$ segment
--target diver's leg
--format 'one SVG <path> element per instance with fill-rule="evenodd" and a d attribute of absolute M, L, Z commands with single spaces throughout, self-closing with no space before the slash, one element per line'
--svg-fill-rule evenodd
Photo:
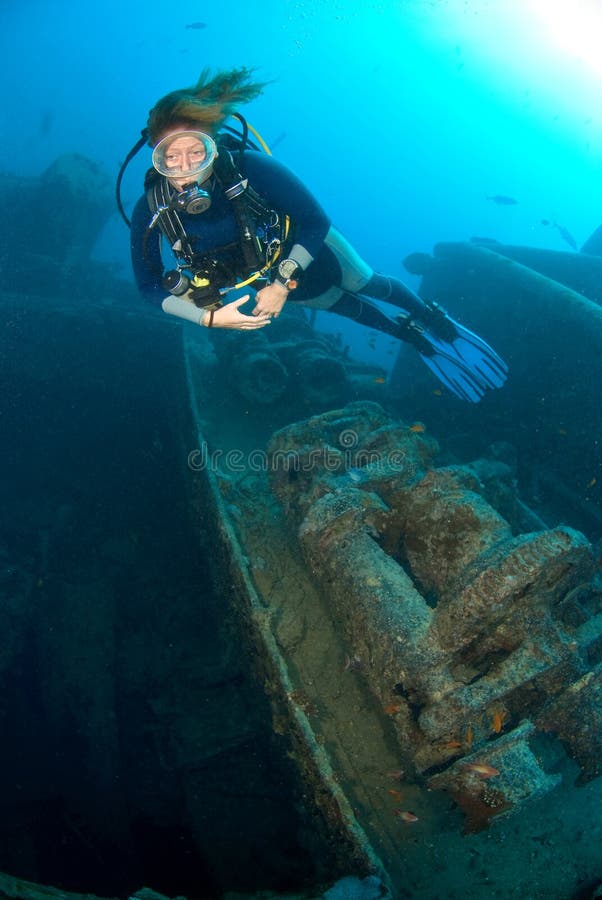
<path fill-rule="evenodd" d="M 404 313 L 396 317 L 399 328 L 407 334 L 400 339 L 410 341 L 423 353 L 425 340 L 440 348 L 458 355 L 464 364 L 482 385 L 492 388 L 501 387 L 506 380 L 508 369 L 505 363 L 485 341 L 453 319 L 436 302 L 426 303 L 398 279 L 375 273 L 361 289 L 361 293 L 377 300 L 385 301 L 403 309 Z"/>
<path fill-rule="evenodd" d="M 477 380 L 450 348 L 451 352 L 447 352 L 447 348 L 438 347 L 426 336 L 426 332 L 417 327 L 410 319 L 400 322 L 401 317 L 390 318 L 375 304 L 363 297 L 346 292 L 327 310 L 350 319 L 364 326 L 381 332 L 411 344 L 417 349 L 426 365 L 431 369 L 438 379 L 460 398 L 474 402 L 480 400 L 484 390 Z"/>
<path fill-rule="evenodd" d="M 354 295 L 364 295 L 376 300 L 386 301 L 393 305 L 406 311 L 414 316 L 428 316 L 428 308 L 417 294 L 398 279 L 377 273 L 362 259 L 354 248 L 332 225 L 325 239 L 325 243 L 338 262 L 341 274 L 339 284 L 342 290 Z"/>
<path fill-rule="evenodd" d="M 364 295 L 376 300 L 386 301 L 414 315 L 424 314 L 426 310 L 425 304 L 413 291 L 397 279 L 377 273 L 362 259 L 354 248 L 335 228 L 331 227 L 324 241 L 337 261 L 340 268 L 341 275 L 339 284 L 342 290 L 354 296 Z"/>
<path fill-rule="evenodd" d="M 426 303 L 414 292 L 398 279 L 376 273 L 362 260 L 353 248 L 335 229 L 331 227 L 325 242 L 338 262 L 342 280 L 322 297 L 313 300 L 310 304 L 339 314 L 368 327 L 412 344 L 432 371 L 453 391 L 465 399 L 478 401 L 487 387 L 501 387 L 506 380 L 507 366 L 487 343 L 454 320 L 435 302 Z M 367 298 L 387 302 L 404 312 L 392 318 Z"/>
<path fill-rule="evenodd" d="M 340 298 L 326 310 L 350 319 L 365 327 L 390 335 L 398 339 L 402 339 L 399 323 L 394 319 L 389 318 L 377 305 L 365 298 L 345 291 Z"/>
<path fill-rule="evenodd" d="M 423 315 L 427 312 L 425 304 L 418 295 L 398 279 L 375 272 L 366 284 L 362 286 L 359 292 L 373 299 L 384 301 L 409 312 L 413 315 Z"/>

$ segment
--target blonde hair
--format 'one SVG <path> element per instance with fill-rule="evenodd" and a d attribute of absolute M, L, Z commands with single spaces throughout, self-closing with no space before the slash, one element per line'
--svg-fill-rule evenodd
<path fill-rule="evenodd" d="M 209 69 L 203 69 L 196 85 L 171 92 L 160 99 L 150 111 L 147 126 L 149 134 L 149 143 L 154 146 L 166 133 L 175 127 L 192 128 L 211 134 L 215 134 L 239 104 L 247 103 L 261 94 L 267 82 L 253 82 L 252 77 L 254 70 L 246 67 L 219 71 L 212 77 Z"/>

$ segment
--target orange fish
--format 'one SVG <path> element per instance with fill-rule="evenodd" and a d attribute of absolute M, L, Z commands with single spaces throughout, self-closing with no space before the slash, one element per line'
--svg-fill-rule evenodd
<path fill-rule="evenodd" d="M 402 799 L 402 795 L 401 791 L 394 789 L 388 789 L 387 793 L 397 802 L 400 803 Z"/>
<path fill-rule="evenodd" d="M 403 821 L 408 824 L 412 824 L 418 821 L 418 817 L 410 811 L 404 810 L 394 810 L 393 813 L 395 816 L 399 818 Z"/>
<path fill-rule="evenodd" d="M 410 426 L 409 430 L 414 433 L 423 433 L 426 431 L 426 427 L 423 423 L 419 422 L 415 422 Z"/>
<path fill-rule="evenodd" d="M 386 773 L 387 777 L 395 781 L 399 781 L 403 778 L 404 774 L 404 770 L 391 770 Z"/>
<path fill-rule="evenodd" d="M 393 704 L 389 704 L 384 707 L 384 712 L 388 715 L 394 715 L 400 712 L 402 708 L 401 706 Z"/>
<path fill-rule="evenodd" d="M 474 734 L 473 730 L 471 726 L 469 726 L 466 731 L 465 738 L 465 743 L 469 750 L 472 746 L 474 738 Z"/>
<path fill-rule="evenodd" d="M 374 384 L 385 384 L 386 382 L 386 378 L 382 377 L 376 377 L 372 380 Z"/>
<path fill-rule="evenodd" d="M 499 770 L 485 763 L 474 762 L 465 764 L 464 767 L 467 771 L 473 772 L 482 778 L 485 779 L 496 776 L 500 774 Z"/>
<path fill-rule="evenodd" d="M 506 717 L 505 711 L 501 710 L 495 710 L 492 717 L 491 728 L 492 731 L 497 734 L 501 733 Z"/>
<path fill-rule="evenodd" d="M 463 746 L 461 742 L 457 740 L 450 740 L 442 745 L 442 749 L 458 749 Z"/>

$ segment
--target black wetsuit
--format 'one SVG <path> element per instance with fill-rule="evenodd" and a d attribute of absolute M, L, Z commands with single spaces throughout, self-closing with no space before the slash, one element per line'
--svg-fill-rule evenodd
<path fill-rule="evenodd" d="M 289 295 L 289 299 L 342 315 L 370 328 L 402 338 L 398 323 L 367 298 L 383 300 L 418 315 L 424 308 L 421 300 L 399 280 L 378 274 L 359 258 L 351 246 L 333 229 L 326 213 L 310 192 L 291 171 L 268 155 L 246 150 L 244 157 L 244 175 L 267 206 L 289 216 L 292 223 L 293 244 L 286 252 L 305 269 L 299 287 Z M 250 274 L 239 247 L 239 231 L 232 206 L 214 176 L 202 186 L 211 192 L 212 202 L 208 210 L 198 215 L 179 213 L 194 254 L 210 255 L 220 248 L 228 248 L 228 264 L 235 267 L 237 280 L 245 280 Z M 139 199 L 133 213 L 131 235 L 131 253 L 135 278 L 141 295 L 159 307 L 167 292 L 162 285 L 164 266 L 161 250 L 161 232 L 158 225 L 148 232 L 152 215 L 146 194 Z"/>

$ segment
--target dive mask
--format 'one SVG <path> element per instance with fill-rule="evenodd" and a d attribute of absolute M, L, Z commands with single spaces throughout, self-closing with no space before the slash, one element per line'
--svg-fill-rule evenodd
<path fill-rule="evenodd" d="M 211 176 L 214 162 L 217 156 L 217 148 L 213 139 L 203 132 L 186 130 L 169 134 L 158 143 L 153 150 L 152 161 L 154 168 L 162 175 L 171 180 L 177 190 L 172 202 L 174 208 L 193 214 L 204 213 L 211 204 L 211 195 L 200 186 L 204 182 Z"/>
<path fill-rule="evenodd" d="M 154 148 L 152 155 L 152 163 L 155 169 L 162 175 L 168 178 L 180 180 L 184 179 L 201 183 L 210 178 L 217 153 L 217 148 L 213 139 L 204 132 L 186 130 L 168 134 Z"/>

